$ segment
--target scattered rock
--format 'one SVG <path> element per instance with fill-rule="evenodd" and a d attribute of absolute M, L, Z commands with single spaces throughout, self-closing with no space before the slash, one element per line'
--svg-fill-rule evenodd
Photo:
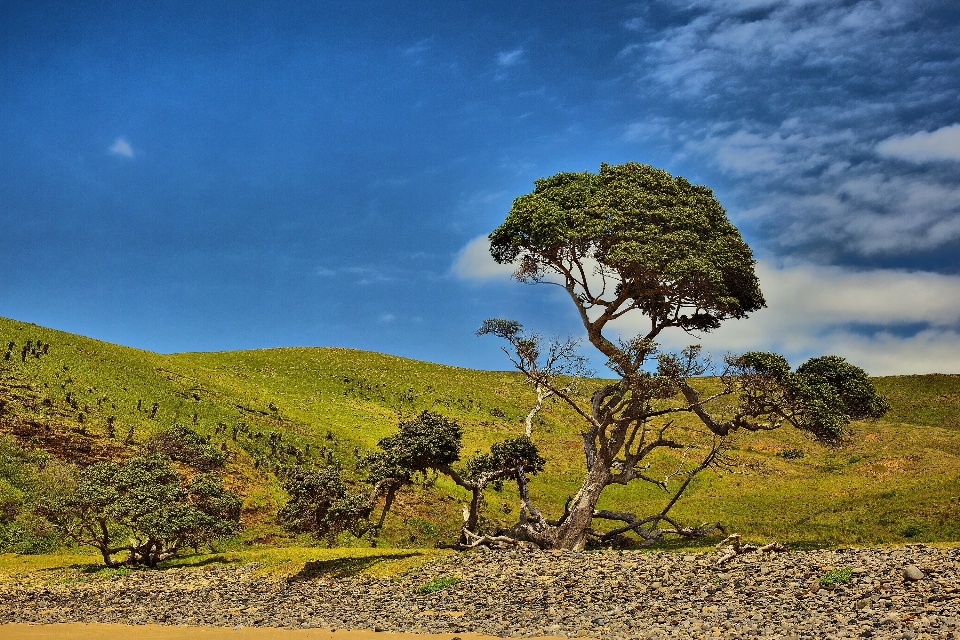
<path fill-rule="evenodd" d="M 65 584 L 33 585 L 0 580 L 0 622 L 52 623 L 73 621 L 232 627 L 344 628 L 450 634 L 474 633 L 497 636 L 542 635 L 664 640 L 669 637 L 750 638 L 901 637 L 900 629 L 927 638 L 953 638 L 960 633 L 960 549 L 918 547 L 782 553 L 756 562 L 748 556 L 733 558 L 720 574 L 705 568 L 714 566 L 717 553 L 624 552 L 556 553 L 525 548 L 451 555 L 393 580 L 362 576 L 339 578 L 328 575 L 302 575 L 280 582 L 257 576 L 256 567 L 207 566 L 201 569 L 137 570 L 123 576 Z M 850 580 L 832 591 L 819 586 L 819 579 L 831 570 L 857 568 Z M 936 580 L 894 579 L 919 565 L 937 567 Z M 461 581 L 437 592 L 422 593 L 419 588 L 439 577 L 458 576 Z"/>
<path fill-rule="evenodd" d="M 903 569 L 903 576 L 905 580 L 912 581 L 917 581 L 922 580 L 926 578 L 926 574 L 920 569 L 914 565 L 909 565 Z"/>

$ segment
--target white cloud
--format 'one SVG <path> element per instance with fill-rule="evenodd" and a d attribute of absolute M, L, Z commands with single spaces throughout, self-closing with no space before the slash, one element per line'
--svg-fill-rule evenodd
<path fill-rule="evenodd" d="M 764 204 L 749 212 L 749 216 L 765 218 L 778 228 L 776 240 L 785 247 L 832 243 L 863 255 L 899 254 L 933 249 L 960 238 L 960 184 L 943 184 L 928 176 L 918 175 L 887 176 L 883 172 L 848 176 L 838 181 L 824 180 L 819 190 L 803 195 L 788 193 L 768 193 Z"/>
<path fill-rule="evenodd" d="M 954 160 L 960 160 L 960 124 L 954 124 L 929 132 L 923 131 L 909 135 L 892 136 L 878 144 L 876 149 L 879 154 L 886 156 L 899 158 L 918 163 L 933 161 Z"/>
<path fill-rule="evenodd" d="M 834 150 L 856 143 L 856 138 L 849 130 L 833 131 L 818 131 L 817 125 L 802 123 L 796 118 L 791 118 L 774 130 L 762 132 L 748 128 L 738 128 L 731 133 L 708 132 L 702 139 L 692 140 L 685 145 L 688 150 L 711 151 L 716 164 L 725 172 L 738 177 L 753 174 L 764 174 L 772 178 L 791 179 L 830 165 Z M 712 128 L 721 130 L 729 126 L 721 123 Z"/>
<path fill-rule="evenodd" d="M 752 314 L 748 319 L 727 321 L 716 331 L 696 338 L 676 331 L 662 334 L 660 338 L 666 349 L 678 349 L 689 343 L 700 343 L 717 357 L 728 351 L 769 350 L 780 352 L 794 360 L 831 353 L 843 356 L 874 375 L 942 372 L 960 373 L 960 287 L 960 277 L 926 272 L 885 269 L 863 270 L 807 264 L 797 264 L 780 267 L 761 260 L 756 269 L 769 307 Z M 631 335 L 646 329 L 643 317 L 625 318 L 615 326 L 620 332 Z M 921 326 L 912 332 L 905 329 Z"/>
<path fill-rule="evenodd" d="M 134 158 L 134 153 L 132 147 L 128 141 L 121 137 L 118 137 L 108 151 L 113 154 L 129 158 Z"/>
<path fill-rule="evenodd" d="M 489 252 L 490 243 L 487 235 L 482 235 L 473 239 L 464 246 L 457 255 L 452 266 L 452 272 L 459 278 L 474 280 L 481 280 L 508 279 L 516 269 L 516 265 L 502 265 L 494 261 Z"/>
<path fill-rule="evenodd" d="M 761 260 L 756 268 L 768 306 L 744 320 L 729 320 L 714 332 L 695 337 L 675 330 L 659 336 L 665 349 L 679 349 L 691 343 L 700 343 L 718 358 L 728 351 L 768 350 L 783 353 L 796 363 L 814 355 L 834 354 L 843 356 L 875 376 L 920 373 L 960 373 L 960 276 L 929 272 L 888 269 L 867 270 L 799 263 L 782 266 Z M 481 280 L 507 280 L 515 267 L 495 263 L 489 254 L 489 241 L 485 235 L 472 239 L 456 257 L 452 270 L 459 278 Z M 614 323 L 613 329 L 623 335 L 633 335 L 648 330 L 645 316 L 634 313 Z"/>
<path fill-rule="evenodd" d="M 379 321 L 383 323 L 389 323 L 395 320 L 396 319 L 395 315 L 387 313 L 389 314 L 380 315 L 379 320 Z"/>
<path fill-rule="evenodd" d="M 866 256 L 902 254 L 935 249 L 960 238 L 960 185 L 950 173 L 932 171 L 910 172 L 881 162 L 862 160 L 874 149 L 869 133 L 794 116 L 775 126 L 750 123 L 719 122 L 688 134 L 682 142 L 684 152 L 702 157 L 739 182 L 736 188 L 746 206 L 737 216 L 767 229 L 779 249 L 791 251 L 816 245 L 828 253 L 839 248 Z"/>
<path fill-rule="evenodd" d="M 511 51 L 502 51 L 497 54 L 497 62 L 500 66 L 507 67 L 513 66 L 521 61 L 524 50 L 522 47 Z"/>

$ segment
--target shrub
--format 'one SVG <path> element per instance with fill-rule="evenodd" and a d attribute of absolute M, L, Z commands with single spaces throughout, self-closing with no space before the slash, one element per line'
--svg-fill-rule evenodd
<path fill-rule="evenodd" d="M 420 593 L 427 594 L 437 592 L 457 584 L 461 582 L 461 578 L 454 576 L 441 576 L 435 578 L 428 583 L 423 585 L 418 589 Z"/>
<path fill-rule="evenodd" d="M 818 580 L 821 586 L 831 586 L 839 584 L 844 584 L 848 582 L 852 576 L 853 572 L 853 568 L 845 568 L 841 569 L 836 569 L 829 571 Z"/>
<path fill-rule="evenodd" d="M 38 517 L 35 511 L 39 504 L 69 490 L 72 486 L 73 467 L 61 463 L 42 450 L 24 448 L 11 437 L 0 435 L 0 553 L 37 554 L 51 551 L 59 546 L 60 541 L 56 531 L 45 519 Z"/>
<path fill-rule="evenodd" d="M 226 460 L 225 454 L 194 430 L 182 425 L 174 424 L 171 428 L 159 432 L 149 437 L 144 444 L 144 453 L 149 454 L 161 454 L 173 460 L 182 462 L 200 471 L 210 471 L 222 468 Z"/>

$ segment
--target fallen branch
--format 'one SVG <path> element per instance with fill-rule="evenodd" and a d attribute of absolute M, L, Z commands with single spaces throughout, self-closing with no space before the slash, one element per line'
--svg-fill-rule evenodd
<path fill-rule="evenodd" d="M 462 532 L 462 539 L 467 542 L 459 542 L 452 547 L 458 550 L 467 550 L 474 549 L 481 546 L 487 546 L 493 548 L 502 548 L 519 544 L 520 540 L 505 536 L 500 536 L 478 535 L 463 527 Z"/>
<path fill-rule="evenodd" d="M 771 552 L 788 552 L 789 550 L 786 546 L 778 542 L 774 542 L 761 546 L 754 545 L 749 543 L 743 544 L 741 541 L 741 534 L 735 533 L 729 536 L 715 546 L 718 551 L 728 543 L 732 543 L 731 546 L 726 547 L 725 552 L 717 561 L 716 565 L 720 566 L 736 556 L 756 551 L 768 553 Z"/>

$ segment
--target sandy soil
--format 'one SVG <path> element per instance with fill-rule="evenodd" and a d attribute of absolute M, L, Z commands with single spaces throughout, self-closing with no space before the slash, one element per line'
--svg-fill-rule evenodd
<path fill-rule="evenodd" d="M 70 623 L 45 625 L 19 624 L 0 624 L 0 636 L 6 640 L 450 640 L 455 637 L 464 640 L 503 640 L 492 636 L 469 633 L 451 634 L 422 634 L 344 630 L 333 632 L 328 630 L 308 629 L 297 630 L 256 627 L 246 627 L 241 629 L 204 627 Z M 551 637 L 557 640 L 570 640 L 566 638 Z"/>

